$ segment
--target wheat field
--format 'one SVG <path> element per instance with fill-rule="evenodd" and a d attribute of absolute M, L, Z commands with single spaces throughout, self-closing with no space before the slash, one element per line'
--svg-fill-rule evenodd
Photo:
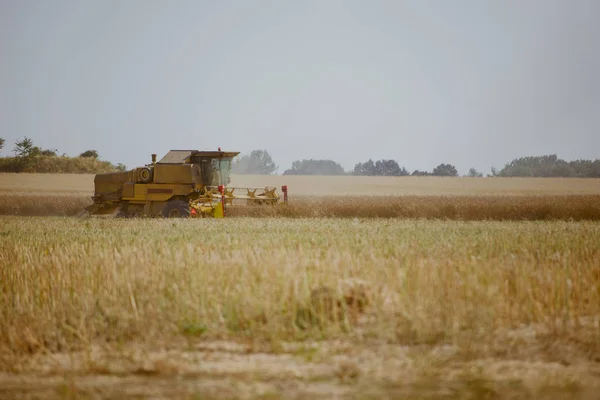
<path fill-rule="evenodd" d="M 233 184 L 252 187 L 269 185 L 278 187 L 285 183 L 290 183 L 290 203 L 285 207 L 232 207 L 227 214 L 232 217 L 345 218 L 418 218 L 464 220 L 600 220 L 600 179 L 484 178 L 388 177 L 356 177 L 352 176 L 332 177 L 280 176 L 233 176 Z M 73 216 L 90 204 L 93 191 L 93 175 L 45 174 L 0 174 L 0 215 L 47 216 Z"/>
<path fill-rule="evenodd" d="M 319 197 L 324 196 L 398 196 L 405 195 L 422 196 L 442 196 L 465 195 L 492 196 L 587 195 L 600 195 L 600 179 L 566 178 L 471 178 L 423 177 L 375 177 L 353 176 L 285 176 L 245 175 L 233 175 L 231 186 L 261 187 L 270 186 L 279 188 L 284 185 L 289 186 L 290 195 Z M 94 175 L 86 174 L 22 174 L 0 173 L 0 194 L 55 195 L 75 195 L 92 196 Z"/>
<path fill-rule="evenodd" d="M 0 398 L 308 398 L 595 399 L 600 391 L 600 252 L 599 195 L 596 180 L 523 183 L 463 178 L 443 185 L 483 185 L 466 193 L 444 193 L 439 187 L 398 195 L 369 188 L 367 196 L 351 184 L 348 196 L 292 197 L 287 208 L 256 207 L 231 209 L 231 218 L 220 220 L 113 219 L 48 216 L 48 204 L 53 204 L 53 214 L 67 215 L 86 203 L 85 177 L 75 176 L 64 192 L 53 191 L 53 177 L 24 177 L 20 188 L 11 176 L 0 176 L 0 213 L 42 216 L 0 215 Z M 414 185 L 432 185 L 438 181 L 412 177 Z M 27 195 L 35 192 L 35 180 L 44 196 Z"/>

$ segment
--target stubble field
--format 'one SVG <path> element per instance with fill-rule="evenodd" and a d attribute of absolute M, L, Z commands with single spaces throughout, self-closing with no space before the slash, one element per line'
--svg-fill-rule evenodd
<path fill-rule="evenodd" d="M 257 209 L 232 211 L 232 218 L 220 220 L 109 219 L 5 215 L 0 217 L 0 398 L 282 398 L 596 398 L 600 390 L 600 225 L 598 221 L 600 186 L 596 180 L 533 180 L 516 182 L 496 179 L 390 180 L 376 178 L 378 190 L 362 178 L 347 185 L 343 196 L 336 192 L 343 184 L 330 177 L 332 190 L 316 200 L 302 197 L 279 213 Z M 45 194 L 40 196 L 29 179 L 0 175 L 0 214 L 30 214 L 35 212 L 1 212 L 3 204 L 30 199 L 45 207 L 53 200 L 58 214 L 78 200 L 84 207 L 88 181 L 82 178 L 65 192 L 53 192 L 52 177 L 32 176 Z M 310 194 L 307 177 L 294 177 L 290 190 L 306 181 L 303 194 Z M 382 199 L 395 213 L 383 215 Z"/>

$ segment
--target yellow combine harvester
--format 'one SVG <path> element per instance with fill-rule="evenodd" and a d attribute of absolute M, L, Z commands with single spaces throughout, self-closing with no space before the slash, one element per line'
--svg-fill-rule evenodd
<path fill-rule="evenodd" d="M 227 206 L 240 203 L 251 204 L 277 204 L 281 199 L 274 187 L 256 188 L 227 187 L 230 181 L 230 175 L 233 158 L 240 152 L 225 152 L 220 151 L 171 150 L 161 160 L 156 163 L 156 155 L 152 154 L 152 163 L 126 172 L 98 174 L 94 178 L 95 192 L 93 198 L 94 204 L 87 208 L 86 212 L 92 215 L 141 216 L 159 216 L 171 218 L 202 217 L 206 216 L 223 217 Z M 284 202 L 287 202 L 287 186 L 282 186 Z"/>

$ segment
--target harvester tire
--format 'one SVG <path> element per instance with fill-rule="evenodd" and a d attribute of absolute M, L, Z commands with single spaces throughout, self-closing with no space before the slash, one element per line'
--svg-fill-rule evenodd
<path fill-rule="evenodd" d="M 153 170 L 147 167 L 144 167 L 139 169 L 138 175 L 139 179 L 142 183 L 150 183 L 152 180 L 153 174 Z"/>
<path fill-rule="evenodd" d="M 164 207 L 162 211 L 163 217 L 168 218 L 188 218 L 190 215 L 190 207 L 187 201 L 179 200 L 170 200 Z"/>

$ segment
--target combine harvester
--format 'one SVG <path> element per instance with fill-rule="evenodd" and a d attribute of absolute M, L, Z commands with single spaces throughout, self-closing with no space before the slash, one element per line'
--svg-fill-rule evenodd
<path fill-rule="evenodd" d="M 264 204 L 275 205 L 281 201 L 275 187 L 255 188 L 228 187 L 233 158 L 240 152 L 223 152 L 219 147 L 218 151 L 170 150 L 160 161 L 156 162 L 156 154 L 152 154 L 152 163 L 126 172 L 98 174 L 94 178 L 95 192 L 93 198 L 94 204 L 85 209 L 82 214 L 126 217 L 133 216 L 160 216 L 168 218 L 209 217 L 221 218 L 225 216 L 227 207 L 236 204 Z M 283 202 L 287 204 L 287 186 L 282 186 Z"/>

